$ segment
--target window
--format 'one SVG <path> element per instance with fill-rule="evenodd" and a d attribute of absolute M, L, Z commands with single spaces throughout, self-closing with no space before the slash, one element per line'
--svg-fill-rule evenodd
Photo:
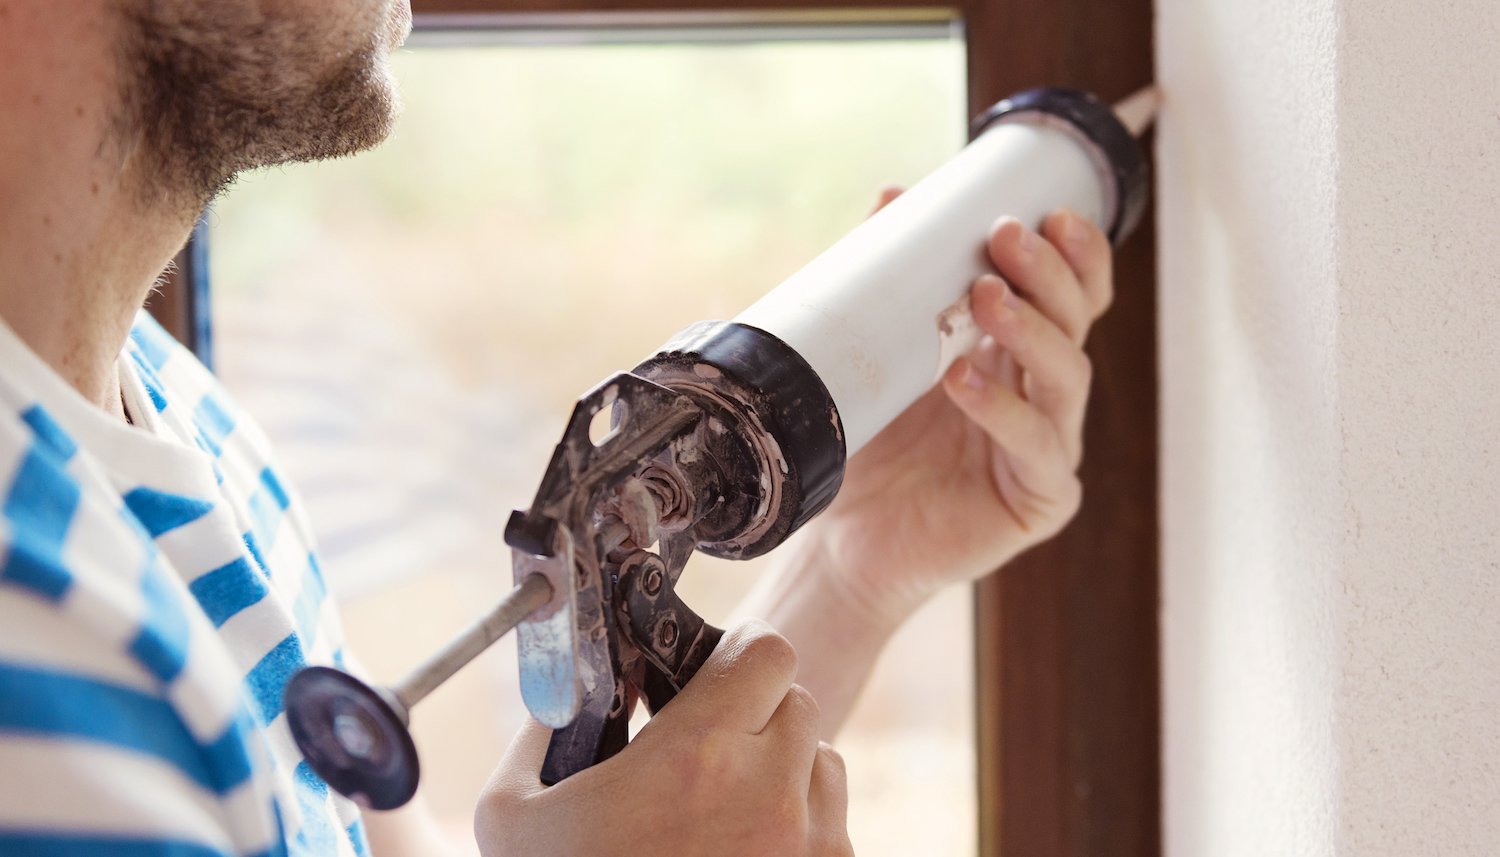
<path fill-rule="evenodd" d="M 631 366 L 687 322 L 731 317 L 858 223 L 885 182 L 913 183 L 963 144 L 966 115 L 963 46 L 940 27 L 898 38 L 674 44 L 482 45 L 449 34 L 399 54 L 395 63 L 408 109 L 391 141 L 355 159 L 253 175 L 242 180 L 210 215 L 217 370 L 267 431 L 307 501 L 353 646 L 375 677 L 396 678 L 510 588 L 509 554 L 499 535 L 510 509 L 528 504 L 575 397 L 613 371 Z M 971 603 L 967 592 L 953 591 L 916 618 L 893 644 L 841 740 L 851 773 L 851 835 L 861 855 L 973 854 L 976 832 Z M 507 640 L 417 708 L 414 729 L 424 764 L 424 791 L 456 840 L 469 840 L 473 799 L 523 716 L 512 646 Z M 758 574 L 757 565 L 696 557 L 682 578 L 683 598 L 711 620 L 722 620 Z"/>
<path fill-rule="evenodd" d="M 975 631 L 980 851 L 982 855 L 1153 857 L 1161 852 L 1157 594 L 1158 542 L 1154 244 L 1150 223 L 1115 256 L 1116 304 L 1089 338 L 1095 373 L 1081 477 L 1088 490 L 1078 520 L 1046 546 L 1028 553 L 975 587 Z M 758 30 L 781 35 L 790 27 L 835 23 L 886 38 L 909 23 L 960 20 L 966 48 L 970 116 L 1008 94 L 1043 83 L 1079 86 L 1110 100 L 1124 96 L 1151 80 L 1153 16 L 1150 0 L 1120 0 L 1110 4 L 1064 0 L 1037 5 L 984 0 L 822 0 L 813 8 L 801 0 L 651 0 L 412 0 L 416 11 L 445 26 L 493 25 L 501 38 L 536 39 L 538 28 L 594 24 L 608 37 L 630 39 L 655 29 L 677 30 L 686 21 L 717 23 L 720 37 L 732 40 Z M 195 241 L 178 259 L 179 272 L 152 298 L 150 308 L 180 338 L 209 356 L 202 241 Z M 318 366 L 314 364 L 282 369 L 291 380 Z M 271 250 L 278 235 L 266 234 L 258 249 Z M 434 627 L 426 642 L 436 642 L 444 631 Z"/>

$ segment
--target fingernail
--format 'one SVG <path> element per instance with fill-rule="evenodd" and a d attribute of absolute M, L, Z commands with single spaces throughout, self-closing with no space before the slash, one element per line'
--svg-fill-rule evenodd
<path fill-rule="evenodd" d="M 1029 260 L 1034 253 L 1036 248 L 1037 236 L 1032 232 L 1017 221 L 1016 228 L 1019 232 L 1016 242 L 1016 246 L 1024 260 Z"/>
<path fill-rule="evenodd" d="M 982 374 L 975 368 L 973 364 L 965 361 L 961 382 L 966 388 L 973 390 L 982 390 L 985 386 L 985 380 Z"/>
<path fill-rule="evenodd" d="M 1001 300 L 1003 309 L 1008 313 L 1011 309 L 1019 306 L 1021 302 L 1019 295 L 1007 284 L 1002 282 Z"/>

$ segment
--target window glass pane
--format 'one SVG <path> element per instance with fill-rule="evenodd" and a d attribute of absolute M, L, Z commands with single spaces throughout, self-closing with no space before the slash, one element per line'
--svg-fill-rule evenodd
<path fill-rule="evenodd" d="M 509 587 L 509 555 L 500 535 L 509 510 L 528 504 L 575 397 L 617 369 L 629 368 L 687 322 L 733 316 L 865 217 L 882 183 L 915 181 L 963 144 L 963 48 L 946 40 L 713 45 L 415 48 L 395 59 L 407 110 L 392 139 L 376 152 L 329 164 L 293 167 L 247 177 L 214 207 L 212 245 L 217 358 L 224 380 L 263 424 L 306 500 L 354 649 L 374 677 L 394 680 Z M 975 850 L 969 595 L 956 591 L 920 614 L 889 649 L 841 743 L 850 770 L 852 838 L 861 855 L 957 854 Z M 456 839 L 468 840 L 473 799 L 523 716 L 511 643 L 507 640 L 422 704 L 414 719 L 426 794 Z M 699 559 L 683 574 L 683 597 L 712 621 L 723 621 L 757 575 L 757 564 Z"/>

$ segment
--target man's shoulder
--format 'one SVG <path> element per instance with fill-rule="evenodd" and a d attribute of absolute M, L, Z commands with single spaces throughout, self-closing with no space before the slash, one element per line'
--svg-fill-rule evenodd
<path fill-rule="evenodd" d="M 91 666 L 104 665 L 102 679 L 131 686 L 148 686 L 151 663 L 139 655 L 152 624 L 145 578 L 157 551 L 145 534 L 127 518 L 120 498 L 91 478 L 81 448 L 39 403 L 20 411 L 0 412 L 0 662 L 13 659 L 46 665 L 62 657 L 67 672 L 90 674 Z"/>
<path fill-rule="evenodd" d="M 193 620 L 185 588 L 162 563 L 163 554 L 86 452 L 39 403 L 22 409 L 0 408 L 0 772 L 24 755 L 32 769 L 59 772 L 75 759 L 133 769 L 157 785 L 185 777 L 206 794 L 216 795 L 249 777 L 237 717 L 239 700 L 236 668 L 227 651 L 209 644 L 206 620 Z M 225 744 L 228 759 L 214 755 L 212 744 L 229 734 Z"/>
<path fill-rule="evenodd" d="M 114 503 L 91 488 L 79 464 L 80 446 L 41 404 L 34 403 L 19 409 L 10 403 L 0 408 L 0 697 L 28 700 L 25 706 L 11 705 L 6 716 L 28 718 L 26 729 L 46 733 L 48 718 L 67 718 L 76 699 L 69 689 L 116 688 L 123 694 L 153 694 L 157 683 L 142 661 L 130 652 L 128 636 L 137 628 L 127 576 L 105 573 L 111 564 L 145 566 L 152 548 L 131 528 Z"/>

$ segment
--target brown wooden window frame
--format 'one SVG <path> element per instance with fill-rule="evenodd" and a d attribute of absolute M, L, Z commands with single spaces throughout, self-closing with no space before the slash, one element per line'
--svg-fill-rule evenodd
<path fill-rule="evenodd" d="M 1155 857 L 1161 852 L 1159 731 L 1157 429 L 1154 229 L 1149 221 L 1115 257 L 1117 302 L 1090 339 L 1096 384 L 1086 429 L 1085 502 L 1077 520 L 1059 536 L 976 585 L 976 676 L 980 853 L 986 857 Z M 884 28 L 941 21 L 959 22 L 965 37 L 971 115 L 1015 91 L 1038 85 L 1071 85 L 1113 100 L 1151 81 L 1152 8 L 1148 0 L 811 0 L 412 0 L 415 14 L 456 27 L 467 21 L 521 35 L 528 30 L 700 27 L 786 28 L 826 26 Z M 190 284 L 195 259 L 180 257 L 181 275 L 168 278 L 150 307 L 178 337 L 192 344 L 202 317 Z"/>

